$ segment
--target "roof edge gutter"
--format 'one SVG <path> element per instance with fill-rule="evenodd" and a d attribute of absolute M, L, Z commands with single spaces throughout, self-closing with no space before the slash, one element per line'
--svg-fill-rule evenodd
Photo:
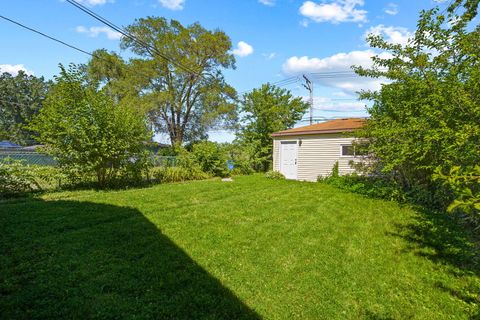
<path fill-rule="evenodd" d="M 345 129 L 325 130 L 308 131 L 304 131 L 286 132 L 279 132 L 271 134 L 271 137 L 292 136 L 301 135 L 328 134 L 337 133 L 343 133 L 352 132 L 358 130 L 357 128 L 353 128 L 347 129 L 349 128 Z"/>

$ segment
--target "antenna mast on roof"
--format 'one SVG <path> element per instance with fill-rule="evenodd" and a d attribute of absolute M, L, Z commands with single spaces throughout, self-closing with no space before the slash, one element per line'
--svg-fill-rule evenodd
<path fill-rule="evenodd" d="M 311 126 L 313 123 L 313 82 L 309 80 L 309 79 L 306 75 L 302 75 L 305 80 L 305 84 L 302 85 L 309 91 L 310 96 L 309 100 L 310 108 L 309 122 Z"/>

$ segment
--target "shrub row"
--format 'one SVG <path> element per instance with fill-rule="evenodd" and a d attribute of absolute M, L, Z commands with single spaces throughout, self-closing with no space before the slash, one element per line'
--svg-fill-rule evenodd
<path fill-rule="evenodd" d="M 150 174 L 154 182 L 160 183 L 179 182 L 191 180 L 200 180 L 207 179 L 211 177 L 210 175 L 202 171 L 195 168 L 194 169 L 190 169 L 182 167 L 155 167 L 150 170 Z"/>
<path fill-rule="evenodd" d="M 402 202 L 406 200 L 407 196 L 398 186 L 391 182 L 382 178 L 377 178 L 365 176 L 362 176 L 355 174 L 341 176 L 335 175 L 327 177 L 319 177 L 317 181 L 329 184 L 341 189 L 364 195 L 370 197 Z"/>
<path fill-rule="evenodd" d="M 46 191 L 52 191 L 58 189 L 90 187 L 98 187 L 94 176 L 79 172 L 66 171 L 58 167 L 54 167 L 27 165 L 18 160 L 4 159 L 0 164 L 0 198 L 5 198 L 24 195 L 31 192 Z M 109 184 L 103 187 L 116 188 L 122 188 L 130 186 L 135 186 L 153 183 L 164 183 L 208 179 L 213 175 L 203 172 L 197 165 L 190 168 L 184 167 L 153 167 L 141 175 L 122 174 L 113 179 L 109 180 Z"/>

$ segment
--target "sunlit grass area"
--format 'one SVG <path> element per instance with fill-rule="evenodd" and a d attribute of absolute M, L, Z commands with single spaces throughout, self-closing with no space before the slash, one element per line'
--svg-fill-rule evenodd
<path fill-rule="evenodd" d="M 474 248 L 468 236 L 447 217 L 349 193 L 319 183 L 267 180 L 261 176 L 235 177 L 234 182 L 208 181 L 161 185 L 150 188 L 121 191 L 86 191 L 55 193 L 36 199 L 21 199 L 0 203 L 0 319 L 68 318 L 211 319 L 466 319 L 479 317 L 479 271 L 473 262 Z"/>

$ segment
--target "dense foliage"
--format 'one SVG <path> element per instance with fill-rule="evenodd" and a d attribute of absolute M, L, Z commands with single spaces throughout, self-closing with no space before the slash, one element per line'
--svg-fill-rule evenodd
<path fill-rule="evenodd" d="M 103 50 L 96 51 L 88 67 L 89 73 L 95 81 L 105 84 L 109 93 L 115 95 L 119 100 L 134 101 L 145 108 L 156 131 L 168 134 L 172 145 L 190 142 L 205 138 L 208 130 L 216 126 L 230 126 L 236 119 L 235 90 L 226 83 L 222 73 L 223 69 L 235 68 L 235 60 L 231 52 L 231 41 L 225 33 L 219 30 L 211 31 L 207 30 L 197 23 L 184 27 L 180 22 L 157 17 L 140 18 L 125 29 L 141 41 L 139 42 L 124 36 L 121 41 L 121 49 L 129 49 L 137 56 L 127 62 L 117 55 Z"/>
<path fill-rule="evenodd" d="M 0 74 L 0 140 L 8 140 L 19 144 L 26 145 L 35 144 L 35 133 L 24 126 L 38 113 L 41 107 L 47 93 L 50 83 L 45 81 L 42 77 L 37 77 L 29 75 L 21 70 L 17 75 L 13 76 L 8 73 Z"/>
<path fill-rule="evenodd" d="M 373 106 L 368 110 L 371 116 L 360 136 L 368 139 L 370 152 L 375 157 L 373 173 L 392 177 L 401 188 L 411 194 L 415 194 L 418 200 L 428 205 L 444 208 L 452 199 L 451 188 L 441 184 L 433 179 L 434 170 L 439 167 L 444 171 L 450 171 L 454 166 L 469 167 L 479 163 L 480 147 L 480 56 L 480 27 L 472 24 L 477 13 L 478 1 L 454 1 L 445 14 L 436 8 L 422 12 L 415 34 L 406 46 L 389 43 L 379 36 L 369 36 L 370 46 L 391 53 L 389 58 L 374 57 L 374 67 L 370 69 L 356 68 L 359 74 L 372 77 L 384 77 L 390 81 L 377 92 L 362 92 L 362 98 L 373 100 Z"/>
<path fill-rule="evenodd" d="M 180 182 L 192 180 L 200 180 L 209 179 L 210 175 L 195 167 L 194 168 L 176 167 L 155 167 L 150 170 L 151 177 L 153 182 L 160 183 Z"/>
<path fill-rule="evenodd" d="M 231 170 L 231 174 L 238 175 L 246 175 L 251 174 L 256 171 L 254 170 L 256 161 L 251 157 L 252 153 L 251 146 L 243 143 L 237 139 L 231 143 L 224 144 L 224 147 L 227 153 L 229 159 L 232 163 L 234 168 Z"/>
<path fill-rule="evenodd" d="M 456 166 L 450 169 L 450 171 L 446 174 L 442 173 L 440 168 L 438 168 L 434 177 L 435 179 L 440 180 L 452 188 L 457 198 L 452 202 L 448 208 L 450 212 L 457 210 L 461 210 L 468 213 L 473 214 L 478 217 L 480 213 L 480 166 L 476 165 L 475 167 L 463 168 Z"/>
<path fill-rule="evenodd" d="M 228 173 L 227 163 L 228 157 L 227 151 L 221 144 L 213 142 L 207 141 L 203 141 L 193 145 L 192 150 L 193 155 L 196 161 L 200 166 L 201 170 L 205 172 L 213 175 L 222 177 L 227 175 Z"/>
<path fill-rule="evenodd" d="M 40 141 L 46 145 L 46 151 L 57 159 L 61 167 L 73 177 L 80 177 L 94 174 L 99 185 L 103 186 L 120 177 L 120 175 L 135 178 L 139 177 L 147 164 L 147 158 L 145 143 L 151 139 L 151 134 L 147 128 L 143 114 L 130 105 L 116 104 L 110 96 L 101 91 L 97 91 L 85 82 L 84 74 L 72 66 L 68 70 L 62 67 L 61 74 L 56 79 L 56 83 L 52 88 L 45 101 L 44 106 L 32 123 L 31 128 L 38 132 Z"/>
<path fill-rule="evenodd" d="M 40 187 L 31 171 L 29 170 L 25 170 L 25 166 L 20 161 L 7 158 L 0 162 L 0 198 L 13 196 L 20 195 L 33 191 L 41 189 Z"/>
<path fill-rule="evenodd" d="M 238 134 L 238 138 L 240 141 L 250 153 L 250 158 L 255 161 L 254 166 L 256 170 L 266 171 L 271 167 L 272 159 L 272 151 L 273 147 L 271 134 L 277 131 L 288 129 L 301 119 L 308 106 L 300 97 L 295 98 L 288 90 L 280 88 L 270 84 L 265 84 L 260 88 L 255 90 L 244 95 L 244 99 L 241 107 L 241 111 L 244 115 L 243 120 L 243 125 Z"/>

